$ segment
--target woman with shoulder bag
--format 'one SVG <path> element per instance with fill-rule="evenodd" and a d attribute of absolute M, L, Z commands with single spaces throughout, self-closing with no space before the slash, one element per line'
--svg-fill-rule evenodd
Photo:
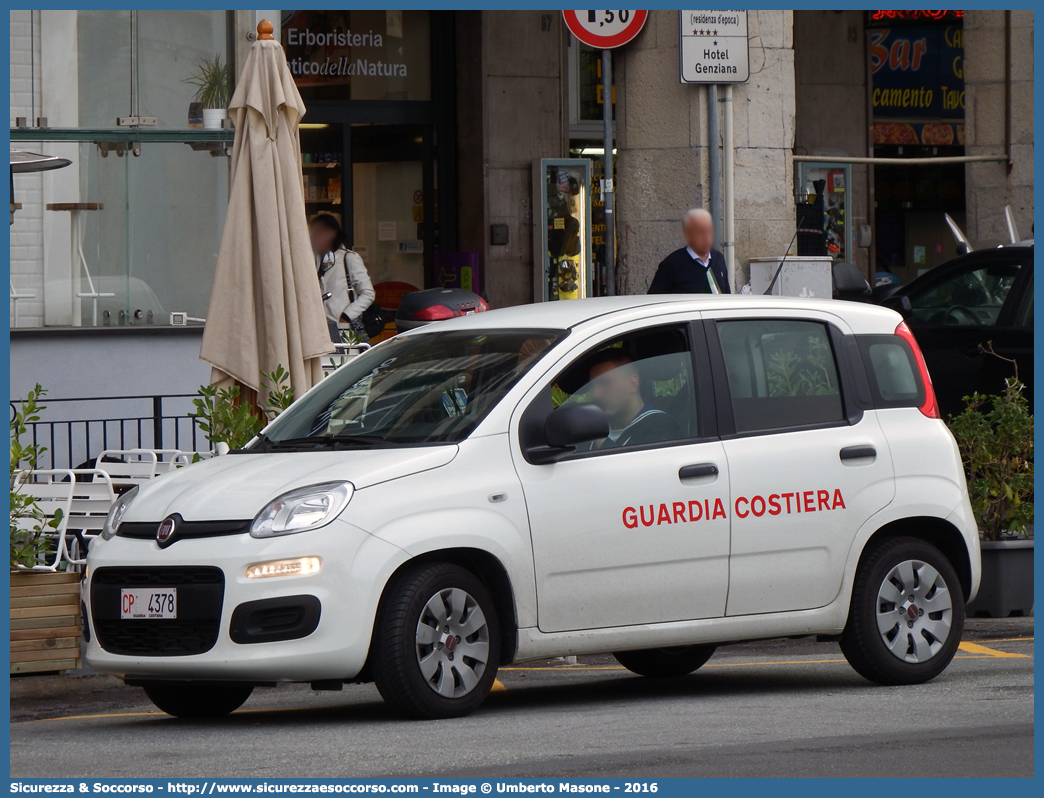
<path fill-rule="evenodd" d="M 329 214 L 318 214 L 311 222 L 310 233 L 325 310 L 332 342 L 341 343 L 338 324 L 350 324 L 357 337 L 368 340 L 369 335 L 365 321 L 375 314 L 375 292 L 362 258 L 347 247 L 347 238 L 336 217 Z"/>

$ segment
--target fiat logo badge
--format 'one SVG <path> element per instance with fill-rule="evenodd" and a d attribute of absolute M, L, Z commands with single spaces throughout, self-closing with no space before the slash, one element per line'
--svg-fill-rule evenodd
<path fill-rule="evenodd" d="M 156 537 L 157 542 L 161 544 L 166 543 L 171 537 L 175 530 L 175 521 L 171 516 L 162 521 L 157 530 Z"/>

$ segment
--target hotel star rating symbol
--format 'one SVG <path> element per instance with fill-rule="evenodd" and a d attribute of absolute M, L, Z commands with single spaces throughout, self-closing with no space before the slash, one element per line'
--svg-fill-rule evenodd
<path fill-rule="evenodd" d="M 708 30 L 699 30 L 693 29 L 693 36 L 717 36 L 718 34 L 717 30 L 712 31 Z"/>

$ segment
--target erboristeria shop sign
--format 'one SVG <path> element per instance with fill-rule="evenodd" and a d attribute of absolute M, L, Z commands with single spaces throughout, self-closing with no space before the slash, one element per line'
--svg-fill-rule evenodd
<path fill-rule="evenodd" d="M 313 54 L 309 56 L 288 58 L 291 75 L 297 76 L 349 77 L 357 75 L 399 77 L 407 77 L 407 67 L 405 63 L 386 62 L 378 57 L 370 58 L 351 52 L 339 54 L 330 51 L 343 50 L 355 51 L 369 49 L 383 51 L 383 38 L 381 34 L 370 31 L 361 33 L 349 31 L 317 32 L 306 29 L 288 29 L 286 42 L 288 49 L 296 45 L 308 48 Z"/>
<path fill-rule="evenodd" d="M 286 48 L 290 71 L 299 86 L 332 85 L 349 82 L 352 77 L 408 77 L 407 65 L 403 60 L 402 35 L 389 37 L 389 32 L 369 26 L 351 26 L 348 14 L 341 12 L 298 12 L 282 30 L 282 40 Z"/>

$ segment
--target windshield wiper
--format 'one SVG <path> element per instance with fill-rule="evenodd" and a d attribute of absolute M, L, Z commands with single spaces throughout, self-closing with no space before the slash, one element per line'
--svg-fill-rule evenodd
<path fill-rule="evenodd" d="M 280 440 L 265 439 L 265 451 L 284 449 L 309 448 L 364 448 L 389 443 L 385 438 L 378 436 L 355 436 L 318 435 Z"/>

